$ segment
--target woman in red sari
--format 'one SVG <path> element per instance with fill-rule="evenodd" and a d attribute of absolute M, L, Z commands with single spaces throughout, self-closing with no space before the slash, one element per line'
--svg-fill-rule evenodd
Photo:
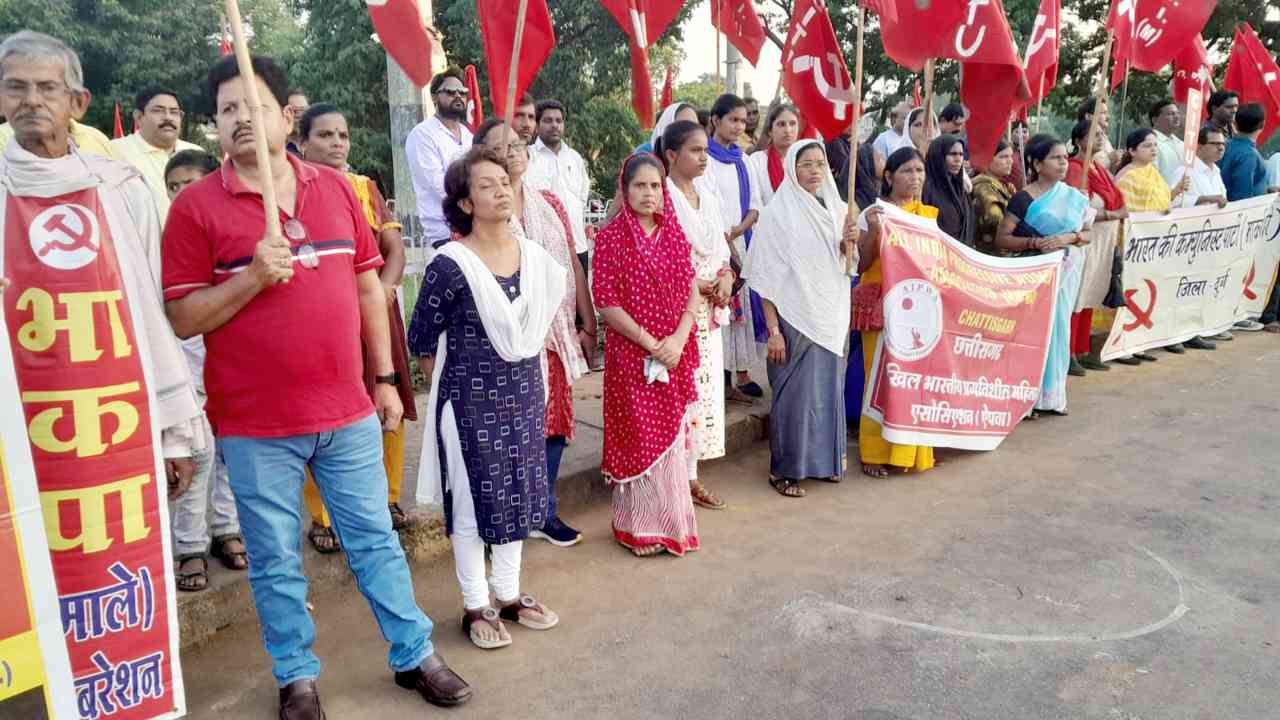
<path fill-rule="evenodd" d="M 1088 190 L 1089 204 L 1099 212 L 1093 222 L 1100 223 L 1128 218 L 1124 197 L 1107 168 L 1100 163 L 1093 163 L 1090 168 Z M 1094 313 L 1092 308 L 1085 308 L 1073 314 L 1071 320 L 1070 351 L 1074 360 L 1085 370 L 1106 371 L 1111 369 L 1091 354 L 1091 331 Z M 1084 167 L 1081 159 L 1091 124 L 1090 120 L 1082 120 L 1074 126 L 1071 137 L 1075 151 L 1069 160 L 1066 181 L 1068 185 L 1079 189 Z M 1116 361 L 1127 365 L 1139 363 L 1131 358 L 1121 358 Z M 1098 147 L 1105 133 L 1099 128 L 1094 147 Z"/>
<path fill-rule="evenodd" d="M 691 260 L 691 249 L 664 189 L 664 172 L 660 161 L 650 153 L 630 155 L 623 165 L 618 193 L 624 198 L 622 210 L 597 236 L 591 286 L 597 307 L 606 324 L 604 390 L 604 445 L 602 467 L 606 479 L 613 487 L 614 537 L 638 556 L 651 556 L 666 551 L 679 556 L 700 547 L 689 486 L 690 464 L 697 461 L 687 445 L 690 409 L 698 397 L 693 373 L 699 362 L 697 343 L 689 340 L 701 299 Z"/>

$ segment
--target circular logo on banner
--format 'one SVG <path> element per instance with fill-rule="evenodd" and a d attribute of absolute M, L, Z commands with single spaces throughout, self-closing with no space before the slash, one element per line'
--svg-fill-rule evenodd
<path fill-rule="evenodd" d="M 100 231 L 95 214 L 83 206 L 74 204 L 61 204 L 48 208 L 35 216 L 29 227 L 29 237 L 33 252 L 41 262 L 56 269 L 71 270 L 83 267 L 94 261 L 99 249 Z"/>
<path fill-rule="evenodd" d="M 919 359 L 928 355 L 938 343 L 942 334 L 942 319 L 943 309 L 940 291 L 930 282 L 923 279 L 912 279 L 899 282 L 883 298 L 885 340 L 887 347 L 896 358 L 909 361 Z"/>

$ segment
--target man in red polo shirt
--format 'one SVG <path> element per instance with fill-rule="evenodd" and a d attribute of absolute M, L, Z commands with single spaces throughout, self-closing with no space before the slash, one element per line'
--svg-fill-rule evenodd
<path fill-rule="evenodd" d="M 358 583 L 391 647 L 389 659 L 398 684 L 437 704 L 458 704 L 469 698 L 472 690 L 432 650 L 430 621 L 416 605 L 406 559 L 390 523 L 380 430 L 396 427 L 402 412 L 391 362 L 385 294 L 376 272 L 383 261 L 349 183 L 334 170 L 304 163 L 284 150 L 295 120 L 287 101 L 287 79 L 269 58 L 254 57 L 253 66 L 263 104 L 270 168 L 258 166 L 244 85 L 234 58 L 229 55 L 212 68 L 207 81 L 221 146 L 228 158 L 219 170 L 187 188 L 172 205 L 163 235 L 163 282 L 167 313 L 179 337 L 205 336 L 207 412 L 223 450 L 250 559 L 249 576 L 266 646 L 280 690 L 280 716 L 285 720 L 322 718 L 315 682 L 321 665 L 311 649 L 316 630 L 306 606 L 306 582 L 298 552 L 301 523 L 299 499 L 305 465 L 311 468 Z M 267 238 L 261 187 L 265 171 L 273 177 L 284 238 Z M 360 337 L 364 337 L 377 378 L 372 405 L 363 385 Z"/>

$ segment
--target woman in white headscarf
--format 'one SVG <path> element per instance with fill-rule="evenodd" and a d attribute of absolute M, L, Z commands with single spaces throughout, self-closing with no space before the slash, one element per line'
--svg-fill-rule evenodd
<path fill-rule="evenodd" d="M 784 179 L 761 214 L 743 274 L 763 299 L 767 330 L 767 370 L 774 397 L 770 421 L 770 484 L 785 497 L 803 497 L 800 479 L 817 478 L 838 483 L 842 478 L 846 448 L 846 431 L 843 387 L 850 313 L 848 298 L 850 277 L 858 262 L 853 244 L 857 233 L 826 162 L 824 147 L 814 139 L 793 143 L 784 160 Z"/>

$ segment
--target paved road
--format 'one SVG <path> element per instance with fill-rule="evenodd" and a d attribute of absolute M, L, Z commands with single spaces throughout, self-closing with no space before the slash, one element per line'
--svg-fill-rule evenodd
<path fill-rule="evenodd" d="M 1271 336 L 1243 337 L 1215 353 L 1159 354 L 1159 363 L 1071 381 L 1072 416 L 1026 423 L 997 453 L 944 453 L 944 466 L 925 475 L 876 480 L 853 475 L 841 485 L 810 483 L 807 499 L 784 499 L 765 486 L 766 447 L 713 466 L 707 479 L 732 505 L 726 512 L 698 511 L 705 550 L 684 558 L 635 559 L 610 541 L 608 507 L 581 509 L 570 518 L 586 529 L 587 543 L 564 551 L 539 542 L 526 551 L 525 586 L 562 613 L 562 626 L 546 634 L 514 629 L 515 646 L 489 654 L 469 647 L 456 625 L 459 601 L 449 558 L 415 570 L 416 592 L 423 607 L 441 621 L 437 647 L 477 688 L 472 703 L 447 715 L 459 718 L 821 718 L 899 720 L 1073 718 L 1227 720 L 1276 718 L 1280 704 L 1280 489 L 1277 484 L 1280 341 Z M 316 649 L 327 665 L 321 684 L 329 718 L 375 719 L 445 716 L 392 684 L 384 665 L 386 650 L 355 587 L 315 610 L 321 633 Z M 184 657 L 191 716 L 197 718 L 274 718 L 275 692 L 253 623 L 223 631 L 210 644 Z"/>

